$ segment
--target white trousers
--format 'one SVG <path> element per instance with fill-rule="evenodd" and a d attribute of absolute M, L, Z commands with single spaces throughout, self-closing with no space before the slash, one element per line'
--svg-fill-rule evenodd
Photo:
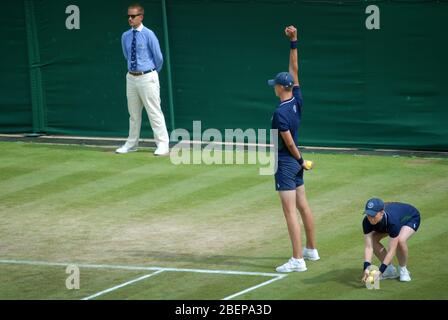
<path fill-rule="evenodd" d="M 168 147 L 169 143 L 169 139 L 165 121 L 164 115 L 161 109 L 160 88 L 158 73 L 155 71 L 139 76 L 134 76 L 127 73 L 126 78 L 126 85 L 128 108 L 130 117 L 129 122 L 129 135 L 126 144 L 126 146 L 130 148 L 138 146 L 141 128 L 142 114 L 143 107 L 145 107 L 152 129 L 157 146 L 161 145 L 164 147 Z"/>

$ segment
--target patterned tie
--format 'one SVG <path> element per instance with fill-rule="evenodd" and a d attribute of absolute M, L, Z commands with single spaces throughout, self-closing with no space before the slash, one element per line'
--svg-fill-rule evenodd
<path fill-rule="evenodd" d="M 135 71 L 137 70 L 137 66 L 136 49 L 136 36 L 137 30 L 133 30 L 133 37 L 131 47 L 131 71 Z"/>

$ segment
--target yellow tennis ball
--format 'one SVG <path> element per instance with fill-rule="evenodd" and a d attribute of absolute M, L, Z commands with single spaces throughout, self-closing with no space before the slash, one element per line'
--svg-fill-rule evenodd
<path fill-rule="evenodd" d="M 375 277 L 377 273 L 377 271 L 376 270 L 372 270 L 372 272 L 371 270 L 369 275 L 373 277 Z"/>
<path fill-rule="evenodd" d="M 369 276 L 367 279 L 367 282 L 373 284 L 374 282 L 374 277 L 373 276 Z"/>
<path fill-rule="evenodd" d="M 304 167 L 308 170 L 312 169 L 314 164 L 313 161 L 309 160 L 305 160 L 304 163 Z"/>

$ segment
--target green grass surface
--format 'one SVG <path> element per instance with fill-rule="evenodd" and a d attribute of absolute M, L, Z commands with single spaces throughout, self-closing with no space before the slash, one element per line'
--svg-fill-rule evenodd
<path fill-rule="evenodd" d="M 4 142 L 0 144 L 0 259 L 164 267 L 271 272 L 291 256 L 291 248 L 279 200 L 274 188 L 273 176 L 259 176 L 257 165 L 172 165 L 168 157 L 156 158 L 148 150 L 125 155 L 115 155 L 111 149 Z M 247 299 L 448 299 L 448 259 L 446 254 L 448 234 L 448 159 L 318 154 L 305 154 L 306 158 L 314 160 L 317 168 L 306 174 L 307 195 L 316 218 L 318 247 L 322 260 L 308 263 L 308 272 L 296 273 L 238 297 Z M 422 226 L 409 243 L 410 253 L 409 266 L 413 280 L 409 284 L 391 280 L 381 281 L 381 290 L 369 291 L 359 282 L 363 259 L 362 210 L 366 200 L 372 196 L 411 203 L 421 210 Z M 79 299 L 153 272 L 109 269 L 81 269 L 81 290 L 66 290 L 65 285 L 65 267 L 18 265 L 0 263 L 0 299 Z M 233 275 L 165 272 L 99 297 L 103 299 L 219 299 L 271 279 L 268 277 Z"/>

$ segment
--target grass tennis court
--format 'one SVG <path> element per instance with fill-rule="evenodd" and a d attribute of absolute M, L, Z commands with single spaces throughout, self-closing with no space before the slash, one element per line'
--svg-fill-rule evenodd
<path fill-rule="evenodd" d="M 112 148 L 99 148 L 76 146 L 44 145 L 19 142 L 0 142 L 0 299 L 81 299 L 153 273 L 158 273 L 96 297 L 100 299 L 222 299 L 255 287 L 235 298 L 242 299 L 448 299 L 448 258 L 445 251 L 448 237 L 448 159 L 439 159 L 364 155 L 305 153 L 305 157 L 315 161 L 316 168 L 305 176 L 309 202 L 315 214 L 320 261 L 307 263 L 309 271 L 280 277 L 275 274 L 275 267 L 290 258 L 291 248 L 279 200 L 274 188 L 272 176 L 260 176 L 256 165 L 195 165 L 173 166 L 168 157 L 156 158 L 147 150 L 125 155 L 115 155 Z M 366 290 L 360 281 L 363 258 L 362 211 L 366 200 L 373 196 L 411 203 L 421 210 L 422 226 L 409 243 L 409 266 L 413 279 L 409 284 L 389 279 L 381 282 L 381 291 Z M 65 262 L 80 265 L 80 290 L 67 290 L 65 286 Z"/>

